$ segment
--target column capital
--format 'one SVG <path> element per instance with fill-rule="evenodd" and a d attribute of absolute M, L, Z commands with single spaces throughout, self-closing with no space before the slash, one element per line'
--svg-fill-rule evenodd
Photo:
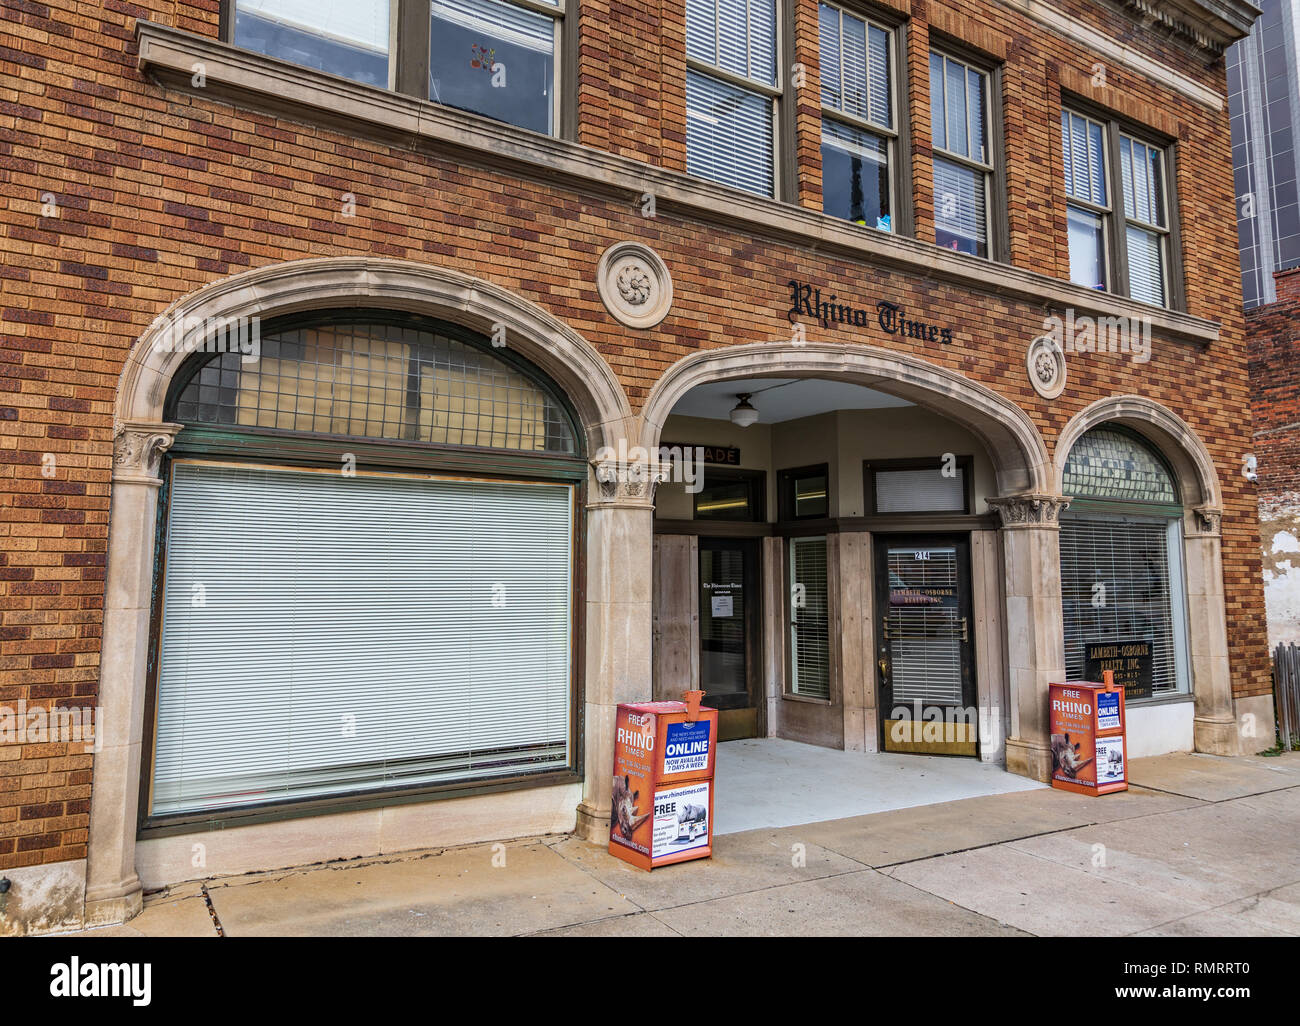
<path fill-rule="evenodd" d="M 1009 496 L 987 497 L 986 502 L 999 515 L 1002 529 L 1033 528 L 1058 529 L 1060 516 L 1068 507 L 1073 499 L 1069 497 L 1036 493 Z"/>
<path fill-rule="evenodd" d="M 591 461 L 596 486 L 594 495 L 588 506 L 604 506 L 653 508 L 655 490 L 658 484 L 667 479 L 668 470 L 657 462 L 651 461 L 630 462 L 617 459 Z"/>
<path fill-rule="evenodd" d="M 162 483 L 159 474 L 162 455 L 170 448 L 183 425 L 142 421 L 120 421 L 114 427 L 113 483 L 131 483 L 158 486 Z"/>
<path fill-rule="evenodd" d="M 1193 508 L 1196 529 L 1192 536 L 1209 536 L 1216 537 L 1220 536 L 1222 511 L 1216 507 L 1206 505 Z"/>

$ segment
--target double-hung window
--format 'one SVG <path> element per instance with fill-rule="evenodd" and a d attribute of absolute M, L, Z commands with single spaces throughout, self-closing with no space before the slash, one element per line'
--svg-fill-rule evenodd
<path fill-rule="evenodd" d="M 227 34 L 237 46 L 380 88 L 389 88 L 543 134 L 558 135 L 560 58 L 566 0 L 234 0 Z"/>
<path fill-rule="evenodd" d="M 990 257 L 993 248 L 990 211 L 995 167 L 990 114 L 990 76 L 983 71 L 938 52 L 930 52 L 930 76 L 936 242 L 940 247 L 979 257 Z"/>
<path fill-rule="evenodd" d="M 769 197 L 775 195 L 776 107 L 780 96 L 777 45 L 776 0 L 686 0 L 687 37 L 686 122 L 688 173 Z"/>
<path fill-rule="evenodd" d="M 819 4 L 819 39 L 822 127 L 823 211 L 857 224 L 889 232 L 897 231 L 897 212 L 894 197 L 898 143 L 895 121 L 893 31 L 830 3 Z"/>
<path fill-rule="evenodd" d="M 1169 155 L 1166 149 L 1126 133 L 1115 122 L 1103 122 L 1067 109 L 1061 113 L 1071 282 L 1095 289 L 1108 290 L 1156 306 L 1173 306 L 1176 293 L 1173 199 L 1169 184 Z"/>

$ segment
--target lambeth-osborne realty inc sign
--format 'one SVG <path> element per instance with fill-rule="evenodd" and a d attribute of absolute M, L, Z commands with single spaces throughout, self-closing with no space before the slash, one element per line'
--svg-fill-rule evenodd
<path fill-rule="evenodd" d="M 837 295 L 831 294 L 827 300 L 823 300 L 821 290 L 808 283 L 792 280 L 788 283 L 791 291 L 790 321 L 797 322 L 804 317 L 817 321 L 824 327 L 841 324 L 868 328 L 873 322 L 887 334 L 947 345 L 953 342 L 952 328 L 909 318 L 904 307 L 883 299 L 875 304 L 874 310 L 840 302 Z"/>

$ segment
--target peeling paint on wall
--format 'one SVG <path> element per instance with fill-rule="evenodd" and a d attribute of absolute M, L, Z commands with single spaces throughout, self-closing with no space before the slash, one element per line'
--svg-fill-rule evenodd
<path fill-rule="evenodd" d="M 1300 644 L 1300 493 L 1290 493 L 1274 497 L 1261 504 L 1262 567 L 1267 611 L 1270 648 L 1283 644 Z"/>

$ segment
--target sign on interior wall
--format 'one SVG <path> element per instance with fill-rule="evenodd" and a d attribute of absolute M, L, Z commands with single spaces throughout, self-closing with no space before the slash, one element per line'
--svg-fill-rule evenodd
<path fill-rule="evenodd" d="M 824 299 L 822 290 L 808 283 L 792 280 L 788 283 L 792 301 L 787 315 L 792 323 L 797 323 L 806 318 L 818 322 L 825 328 L 842 324 L 865 328 L 874 327 L 886 335 L 910 338 L 932 343 L 951 344 L 954 339 L 952 328 L 915 319 L 903 305 L 884 299 L 877 301 L 873 309 L 843 302 L 837 294 L 829 293 Z"/>
<path fill-rule="evenodd" d="M 739 448 L 735 447 L 701 445 L 697 443 L 663 442 L 659 448 L 660 452 L 659 458 L 662 463 L 669 459 L 669 453 L 675 449 L 683 453 L 694 452 L 702 452 L 703 463 L 733 466 L 741 466 L 741 452 Z"/>
<path fill-rule="evenodd" d="M 1123 641 L 1090 642 L 1085 645 L 1085 665 L 1084 676 L 1088 681 L 1101 682 L 1105 670 L 1113 670 L 1115 683 L 1124 687 L 1126 702 L 1151 697 L 1153 692 L 1153 651 L 1151 640 L 1127 640 Z"/>

